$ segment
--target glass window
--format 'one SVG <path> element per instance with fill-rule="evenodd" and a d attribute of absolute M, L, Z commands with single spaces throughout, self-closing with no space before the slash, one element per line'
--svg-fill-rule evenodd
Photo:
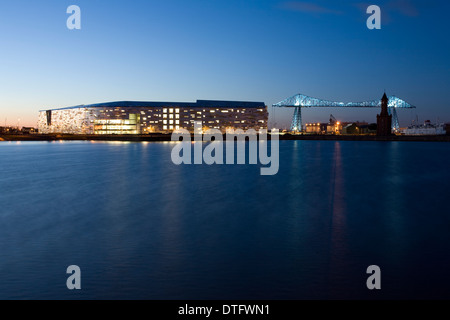
<path fill-rule="evenodd" d="M 167 113 L 167 108 L 164 108 L 163 111 L 163 113 Z"/>
<path fill-rule="evenodd" d="M 170 119 L 173 119 L 174 117 L 173 113 L 172 115 L 171 113 L 169 116 Z"/>
<path fill-rule="evenodd" d="M 163 118 L 167 118 L 167 114 L 165 114 L 164 113 Z"/>
<path fill-rule="evenodd" d="M 169 124 L 173 124 L 174 121 L 173 120 L 169 120 Z"/>
<path fill-rule="evenodd" d="M 172 108 L 170 108 L 169 111 L 171 113 L 173 113 L 174 109 Z"/>
<path fill-rule="evenodd" d="M 167 130 L 167 125 L 164 125 L 163 128 L 163 130 Z"/>
<path fill-rule="evenodd" d="M 174 110 L 176 111 L 174 112 L 179 113 L 180 109 L 179 110 L 178 108 Z"/>
<path fill-rule="evenodd" d="M 167 124 L 167 120 L 163 120 L 163 124 Z"/>
<path fill-rule="evenodd" d="M 179 120 L 177 120 L 176 119 L 175 124 L 179 124 Z"/>

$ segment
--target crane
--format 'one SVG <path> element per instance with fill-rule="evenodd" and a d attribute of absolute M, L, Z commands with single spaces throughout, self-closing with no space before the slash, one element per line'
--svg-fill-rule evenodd
<path fill-rule="evenodd" d="M 337 120 L 331 113 L 330 116 L 329 122 L 330 124 L 334 124 L 338 121 Z"/>

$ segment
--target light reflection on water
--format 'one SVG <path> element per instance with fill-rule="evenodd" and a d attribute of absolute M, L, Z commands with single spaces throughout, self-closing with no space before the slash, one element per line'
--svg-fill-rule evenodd
<path fill-rule="evenodd" d="M 91 142 L 1 143 L 0 212 L 0 298 L 46 298 L 202 299 L 233 299 L 398 298 L 449 298 L 450 241 L 447 193 L 450 185 L 450 175 L 445 162 L 450 152 L 447 144 L 436 143 L 299 141 L 280 141 L 280 170 L 276 176 L 260 176 L 259 165 L 173 165 L 170 158 L 172 143 Z M 382 291 L 375 294 L 365 289 L 366 267 L 376 263 L 382 268 Z M 67 290 L 65 269 L 72 264 L 81 266 L 83 289 L 76 293 Z"/>

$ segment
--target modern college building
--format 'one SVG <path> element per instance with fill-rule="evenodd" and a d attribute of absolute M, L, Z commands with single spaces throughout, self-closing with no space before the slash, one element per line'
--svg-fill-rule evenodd
<path fill-rule="evenodd" d="M 192 103 L 162 102 L 113 102 L 79 106 L 49 110 L 41 110 L 39 116 L 39 133 L 89 134 L 134 134 L 167 133 L 177 129 L 183 128 L 193 132 L 195 123 L 202 125 L 203 130 L 215 128 L 225 132 L 228 128 L 245 130 L 252 129 L 256 130 L 267 129 L 268 115 L 267 108 L 263 102 L 224 101 L 198 100 Z"/>

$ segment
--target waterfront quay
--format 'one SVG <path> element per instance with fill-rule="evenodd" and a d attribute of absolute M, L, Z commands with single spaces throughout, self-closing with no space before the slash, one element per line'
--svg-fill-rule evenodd
<path fill-rule="evenodd" d="M 165 142 L 172 141 L 172 135 L 164 133 L 154 133 L 156 134 L 136 135 L 94 135 L 52 134 L 33 134 L 11 135 L 0 135 L 0 141 L 55 141 L 120 141 L 139 142 L 143 141 L 152 142 Z M 369 135 L 329 135 L 285 134 L 279 134 L 279 140 L 306 140 L 329 141 L 409 141 L 450 142 L 450 135 L 416 135 L 412 136 L 400 135 L 383 136 Z M 269 133 L 268 139 L 272 138 Z M 193 139 L 193 134 L 191 138 Z"/>

